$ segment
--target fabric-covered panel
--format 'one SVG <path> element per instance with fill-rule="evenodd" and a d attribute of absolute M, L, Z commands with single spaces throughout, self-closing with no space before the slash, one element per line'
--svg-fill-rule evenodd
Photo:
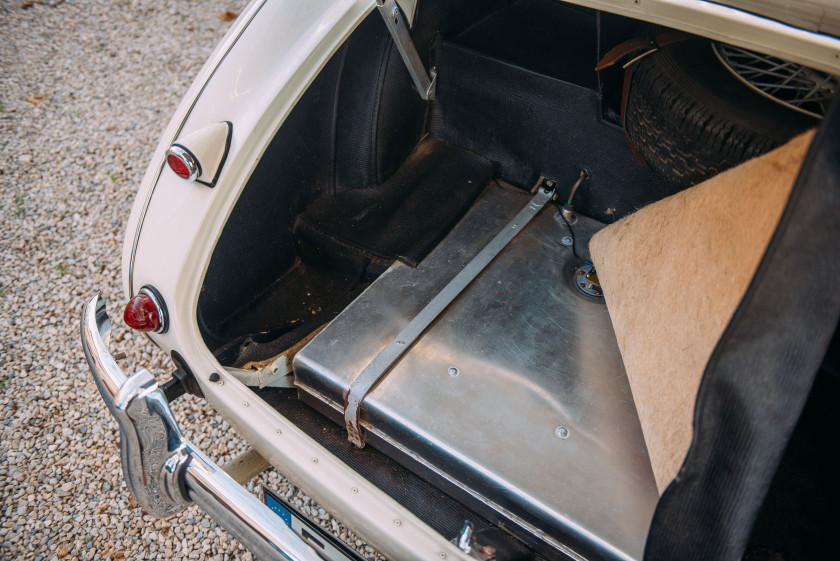
<path fill-rule="evenodd" d="M 697 390 L 707 362 L 750 283 L 779 220 L 813 135 L 812 131 L 763 156 L 756 158 L 687 190 L 653 204 L 601 231 L 591 240 L 590 247 L 625 364 L 660 494 L 679 471 L 692 439 L 692 421 Z"/>
<path fill-rule="evenodd" d="M 338 269 L 362 274 L 370 262 L 378 260 L 387 262 L 397 259 L 415 267 L 459 220 L 494 175 L 496 164 L 472 152 L 451 144 L 427 137 L 421 141 L 399 169 L 385 182 L 375 187 L 356 189 L 318 199 L 296 218 L 294 231 L 299 240 L 299 250 L 304 258 L 314 262 L 326 262 Z"/>
<path fill-rule="evenodd" d="M 541 174 L 558 182 L 559 196 L 564 199 L 582 169 L 587 169 L 590 178 L 575 196 L 575 211 L 608 224 L 644 205 L 681 190 L 633 159 L 622 130 L 602 121 L 597 92 L 590 89 L 542 75 L 499 61 L 439 38 L 434 53 L 438 77 L 436 98 L 433 102 L 429 129 L 432 136 L 475 152 L 499 164 L 498 176 L 521 188 L 530 189 Z"/>

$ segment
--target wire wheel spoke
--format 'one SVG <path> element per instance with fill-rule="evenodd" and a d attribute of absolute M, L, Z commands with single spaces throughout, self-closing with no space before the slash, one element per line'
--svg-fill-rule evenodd
<path fill-rule="evenodd" d="M 713 45 L 714 52 L 727 69 L 746 85 L 762 95 L 798 111 L 817 117 L 821 117 L 838 87 L 840 77 L 833 75 L 790 61 L 786 61 L 773 56 L 754 52 L 738 47 L 718 43 Z"/>

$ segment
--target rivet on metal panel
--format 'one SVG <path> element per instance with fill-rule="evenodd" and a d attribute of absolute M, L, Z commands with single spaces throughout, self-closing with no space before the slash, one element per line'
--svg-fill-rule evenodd
<path fill-rule="evenodd" d="M 444 552 L 439 552 L 438 557 L 441 559 L 445 559 L 447 558 L 447 554 Z"/>
<path fill-rule="evenodd" d="M 275 434 L 280 435 L 282 434 L 282 430 L 279 428 L 275 430 Z"/>
<path fill-rule="evenodd" d="M 566 427 L 561 425 L 556 428 L 555 431 L 556 436 L 561 439 L 566 439 L 569 435 L 569 431 Z"/>
<path fill-rule="evenodd" d="M 448 369 L 448 374 L 452 377 L 457 377 L 459 374 L 459 369 L 453 366 Z"/>
<path fill-rule="evenodd" d="M 402 523 L 400 519 L 396 519 L 392 522 L 397 526 L 401 526 Z"/>
<path fill-rule="evenodd" d="M 359 490 L 358 488 L 354 487 L 350 489 L 353 494 L 358 494 Z"/>
<path fill-rule="evenodd" d="M 319 460 L 317 459 L 319 458 L 312 458 L 311 460 L 313 464 L 317 464 Z"/>
<path fill-rule="evenodd" d="M 249 407 L 249 403 L 247 402 L 243 402 L 243 407 Z"/>

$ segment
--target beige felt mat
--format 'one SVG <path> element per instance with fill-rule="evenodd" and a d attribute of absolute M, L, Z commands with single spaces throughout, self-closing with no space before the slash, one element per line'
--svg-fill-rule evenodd
<path fill-rule="evenodd" d="M 622 353 L 660 494 L 676 476 L 691 442 L 694 401 L 705 366 L 752 278 L 779 219 L 813 135 L 811 131 L 770 152 L 675 195 L 648 206 L 597 233 L 589 245 Z"/>

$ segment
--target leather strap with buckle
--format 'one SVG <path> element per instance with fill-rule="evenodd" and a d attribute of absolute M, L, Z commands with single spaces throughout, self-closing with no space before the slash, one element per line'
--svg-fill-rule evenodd
<path fill-rule="evenodd" d="M 629 56 L 634 55 L 631 59 L 622 66 L 625 70 L 622 92 L 621 105 L 621 122 L 629 148 L 635 159 L 649 169 L 649 166 L 640 152 L 634 144 L 627 133 L 626 122 L 626 107 L 632 72 L 635 63 L 647 56 L 671 44 L 696 38 L 696 36 L 680 31 L 672 30 L 661 33 L 653 38 L 634 38 L 621 43 L 608 51 L 596 65 L 595 70 L 599 71 L 612 66 L 622 59 Z"/>

